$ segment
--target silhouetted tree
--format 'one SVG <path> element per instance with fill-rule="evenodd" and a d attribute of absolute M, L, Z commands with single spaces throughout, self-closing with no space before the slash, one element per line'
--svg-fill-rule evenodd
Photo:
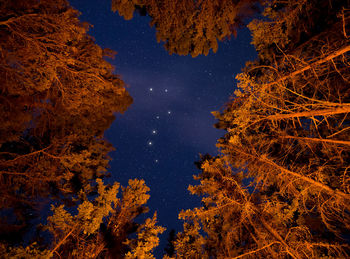
<path fill-rule="evenodd" d="M 168 241 L 167 245 L 164 250 L 166 255 L 170 257 L 174 255 L 175 250 L 173 242 L 175 241 L 176 236 L 176 232 L 173 228 L 169 233 L 167 241 Z"/>

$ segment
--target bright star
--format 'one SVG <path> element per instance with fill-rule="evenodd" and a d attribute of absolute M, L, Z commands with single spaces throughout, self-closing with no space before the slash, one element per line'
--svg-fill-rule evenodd
<path fill-rule="evenodd" d="M 153 91 L 153 88 L 149 88 L 149 91 Z"/>
<path fill-rule="evenodd" d="M 156 159 L 155 162 L 158 163 L 158 159 Z"/>
<path fill-rule="evenodd" d="M 158 132 L 156 130 L 152 130 L 152 134 L 156 134 Z"/>
<path fill-rule="evenodd" d="M 168 89 L 165 89 L 165 92 L 168 92 Z"/>
<path fill-rule="evenodd" d="M 152 140 L 151 142 L 150 140 L 148 143 L 149 146 L 152 146 L 153 144 Z"/>
<path fill-rule="evenodd" d="M 168 114 L 171 114 L 171 111 L 168 111 Z"/>
<path fill-rule="evenodd" d="M 161 116 L 156 116 L 157 119 L 161 118 L 159 117 Z"/>

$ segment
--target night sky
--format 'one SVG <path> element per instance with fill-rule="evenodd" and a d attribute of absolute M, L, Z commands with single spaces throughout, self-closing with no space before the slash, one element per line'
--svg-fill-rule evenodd
<path fill-rule="evenodd" d="M 210 112 L 221 109 L 234 91 L 235 75 L 241 71 L 246 61 L 255 59 L 256 55 L 254 48 L 250 43 L 251 39 L 249 31 L 245 29 L 238 32 L 238 37 L 219 44 L 218 53 L 194 58 L 187 56 L 169 55 L 161 44 L 157 43 L 154 29 L 149 26 L 149 18 L 136 15 L 131 21 L 126 21 L 116 13 L 111 12 L 110 0 L 99 1 L 91 0 L 70 0 L 71 5 L 82 13 L 80 19 L 93 25 L 89 33 L 94 37 L 97 44 L 103 48 L 109 48 L 118 52 L 114 60 L 109 60 L 115 67 L 115 73 L 120 75 L 126 84 L 128 91 L 134 99 L 133 103 L 123 115 L 118 114 L 116 119 L 105 135 L 117 150 L 111 154 L 112 159 L 110 171 L 112 181 L 117 181 L 126 186 L 129 179 L 143 178 L 150 189 L 151 197 L 147 205 L 150 209 L 149 217 L 157 210 L 159 225 L 166 226 L 167 230 L 161 237 L 161 244 L 156 254 L 160 254 L 166 243 L 167 235 L 172 228 L 179 232 L 182 228 L 182 222 L 177 219 L 181 210 L 199 206 L 199 198 L 190 195 L 187 189 L 188 185 L 195 183 L 192 176 L 198 172 L 194 164 L 199 158 L 199 154 L 218 154 L 214 143 L 226 132 L 214 128 L 215 119 Z"/>

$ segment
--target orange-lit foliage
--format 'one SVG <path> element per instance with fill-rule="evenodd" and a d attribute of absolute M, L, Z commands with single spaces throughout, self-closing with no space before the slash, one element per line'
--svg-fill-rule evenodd
<path fill-rule="evenodd" d="M 201 54 L 207 55 L 211 49 L 216 52 L 218 48 L 218 40 L 221 41 L 233 34 L 235 35 L 238 28 L 242 25 L 245 18 L 253 14 L 256 8 L 256 4 L 260 0 L 232 0 L 228 1 L 216 0 L 202 0 L 198 1 L 188 0 L 123 0 L 112 0 L 112 10 L 117 12 L 126 19 L 131 19 L 135 10 L 149 14 L 151 21 L 150 25 L 156 28 L 156 36 L 158 42 L 165 42 L 164 46 L 170 54 L 188 55 L 189 54 L 195 57 Z"/>
<path fill-rule="evenodd" d="M 89 25 L 79 23 L 77 11 L 69 7 L 67 1 L 1 1 L 1 64 L 0 75 L 1 81 L 0 154 L 1 202 L 2 207 L 11 207 L 18 201 L 23 205 L 23 200 L 40 195 L 46 196 L 72 193 L 83 185 L 86 180 L 104 174 L 109 159 L 107 155 L 112 147 L 101 138 L 104 130 L 108 128 L 113 119 L 113 112 L 123 112 L 130 103 L 131 99 L 125 89 L 122 81 L 112 74 L 112 66 L 103 59 L 104 51 L 94 43 L 90 36 L 86 34 Z"/>
<path fill-rule="evenodd" d="M 138 215 L 147 211 L 147 207 L 143 207 L 149 198 L 148 192 L 149 188 L 145 185 L 143 180 L 129 180 L 129 186 L 123 190 L 121 199 L 116 197 L 119 189 L 119 184 L 115 182 L 112 187 L 107 189 L 103 184 L 101 180 L 98 183 L 98 190 L 99 196 L 92 202 L 86 199 L 78 207 L 78 214 L 73 216 L 62 206 L 52 208 L 54 214 L 48 218 L 48 224 L 47 228 L 54 234 L 54 241 L 51 245 L 51 249 L 47 251 L 50 256 L 55 254 L 65 258 L 71 257 L 88 258 L 153 258 L 152 251 L 158 245 L 159 241 L 158 234 L 160 234 L 166 229 L 155 225 L 158 221 L 155 213 L 152 219 L 148 219 L 142 224 L 137 224 L 133 221 Z M 129 234 L 137 231 L 138 238 L 129 239 Z"/>
<path fill-rule="evenodd" d="M 113 148 L 103 137 L 103 133 L 113 121 L 115 112 L 124 112 L 132 100 L 118 76 L 114 74 L 112 65 L 104 60 L 104 56 L 113 57 L 113 51 L 101 49 L 87 33 L 89 25 L 78 21 L 78 13 L 64 0 L 5 0 L 0 2 L 0 103 L 0 215 L 0 257 L 18 256 L 23 257 L 53 256 L 58 257 L 79 257 L 103 255 L 107 256 L 113 245 L 121 247 L 114 256 L 124 257 L 129 252 L 131 259 L 140 239 L 128 240 L 130 233 L 147 233 L 145 239 L 151 239 L 142 251 L 149 256 L 159 240 L 157 235 L 164 230 L 160 227 L 155 226 L 156 218 L 150 219 L 140 226 L 132 222 L 135 217 L 146 211 L 144 206 L 149 196 L 143 181 L 131 181 L 120 199 L 117 198 L 118 184 L 106 189 L 100 179 L 106 176 L 109 160 L 108 154 Z M 42 213 L 46 214 L 47 203 L 55 204 L 54 215 L 49 218 L 48 230 L 52 238 L 41 239 L 39 233 L 42 228 L 35 230 Z M 25 235 L 34 243 L 22 249 L 21 244 Z M 91 185 L 96 178 L 99 186 Z M 92 200 L 97 190 L 100 196 Z M 78 210 L 78 214 L 72 214 L 73 208 Z M 111 229 L 118 225 L 117 231 Z M 63 209 L 64 205 L 68 207 L 67 211 Z"/>
<path fill-rule="evenodd" d="M 0 252 L 3 257 L 20 258 L 103 258 L 153 258 L 152 251 L 158 245 L 159 241 L 158 234 L 160 234 L 166 229 L 156 225 L 157 221 L 156 213 L 152 218 L 147 218 L 143 224 L 137 224 L 133 221 L 138 215 L 147 211 L 147 207 L 144 206 L 149 198 L 148 192 L 149 188 L 145 185 L 143 180 L 129 180 L 129 186 L 123 189 L 123 191 L 120 199 L 117 195 L 120 188 L 119 183 L 114 183 L 113 186 L 105 186 L 101 179 L 97 179 L 97 187 L 98 196 L 92 201 L 87 196 L 91 190 L 96 189 L 91 186 L 86 186 L 85 192 L 79 192 L 81 202 L 77 208 L 78 213 L 74 215 L 66 209 L 64 205 L 50 207 L 54 215 L 47 217 L 48 224 L 41 228 L 48 231 L 52 236 L 52 242 L 44 246 L 44 244 L 35 242 L 26 247 L 10 247 L 0 243 Z M 132 232 L 137 232 L 137 238 L 129 239 L 128 237 Z"/>
<path fill-rule="evenodd" d="M 223 112 L 213 112 L 219 120 L 217 126 L 227 130 L 226 136 L 218 141 L 219 157 L 205 156 L 200 163 L 201 173 L 196 178 L 201 184 L 188 188 L 192 193 L 202 196 L 203 207 L 181 212 L 180 217 L 185 220 L 184 229 L 175 242 L 176 256 L 183 258 L 347 258 L 350 254 L 349 240 L 350 224 L 350 133 L 350 69 L 349 24 L 350 20 L 349 1 L 276 1 L 267 2 L 265 13 L 270 20 L 255 20 L 249 26 L 253 34 L 253 42 L 259 52 L 259 60 L 248 63 L 243 73 L 236 76 L 239 82 L 234 97 Z M 194 254 L 189 256 L 189 247 L 193 247 Z"/>

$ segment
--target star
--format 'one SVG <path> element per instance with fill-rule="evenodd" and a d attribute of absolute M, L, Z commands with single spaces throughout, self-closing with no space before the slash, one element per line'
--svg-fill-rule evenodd
<path fill-rule="evenodd" d="M 168 89 L 165 89 L 165 92 L 168 92 Z"/>
<path fill-rule="evenodd" d="M 149 88 L 149 92 L 150 90 L 152 93 L 153 89 L 154 88 Z"/>
<path fill-rule="evenodd" d="M 156 134 L 158 132 L 156 130 L 152 130 L 152 134 Z"/>
<path fill-rule="evenodd" d="M 160 117 L 161 116 L 156 116 L 156 119 L 159 119 Z"/>
<path fill-rule="evenodd" d="M 155 163 L 158 163 L 160 161 L 157 159 L 155 159 Z"/>
<path fill-rule="evenodd" d="M 148 145 L 151 146 L 153 145 L 153 142 L 152 141 L 148 141 Z"/>
<path fill-rule="evenodd" d="M 171 113 L 171 111 L 166 112 L 170 115 Z"/>

